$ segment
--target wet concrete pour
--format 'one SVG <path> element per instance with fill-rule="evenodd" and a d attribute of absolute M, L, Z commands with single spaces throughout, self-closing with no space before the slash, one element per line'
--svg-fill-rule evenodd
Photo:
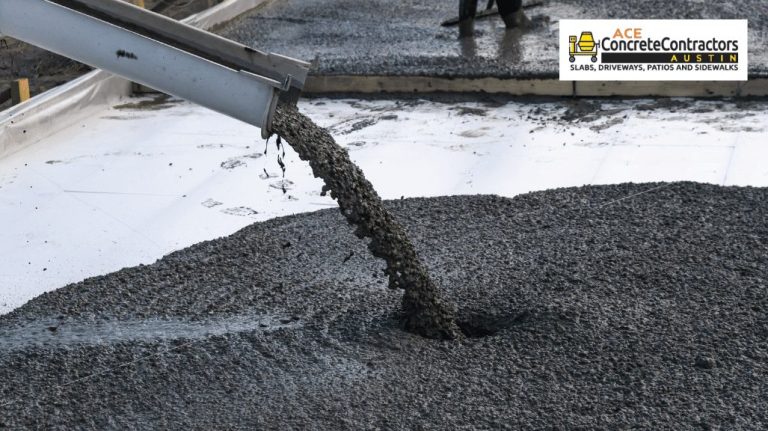
<path fill-rule="evenodd" d="M 341 211 L 349 223 L 355 227 L 355 233 L 360 239 L 370 238 L 368 248 L 373 255 L 385 260 L 390 289 L 405 289 L 403 300 L 403 319 L 407 330 L 432 338 L 456 339 L 459 335 L 459 329 L 455 323 L 451 308 L 441 300 L 438 288 L 431 279 L 403 228 L 384 206 L 381 199 L 360 168 L 352 162 L 346 150 L 337 144 L 328 131 L 317 125 L 293 107 L 279 106 L 275 114 L 274 130 L 278 135 L 278 146 L 281 138 L 285 137 L 302 160 L 308 161 L 315 176 L 321 178 L 325 183 L 323 191 L 330 191 L 331 197 L 337 201 Z"/>
<path fill-rule="evenodd" d="M 509 199 L 485 195 L 392 201 L 385 203 L 404 226 L 445 297 L 458 305 L 457 319 L 478 337 L 455 341 L 430 340 L 401 331 L 396 315 L 402 294 L 388 289 L 382 262 L 370 255 L 336 208 L 254 224 L 233 235 L 175 252 L 154 264 L 127 269 L 53 291 L 0 318 L 0 334 L 55 322 L 79 328 L 88 322 L 158 321 L 242 321 L 243 316 L 283 316 L 291 326 L 267 331 L 243 327 L 199 337 L 117 340 L 95 343 L 0 348 L 0 422 L 6 426 L 125 428 L 427 428 L 618 428 L 634 426 L 647 429 L 766 428 L 768 419 L 768 189 L 676 183 L 582 187 L 533 193 Z"/>
<path fill-rule="evenodd" d="M 458 1 L 413 0 L 406 2 L 390 0 L 283 0 L 271 4 L 234 21 L 218 31 L 221 35 L 266 51 L 275 52 L 313 62 L 313 73 L 322 76 L 344 75 L 363 76 L 419 76 L 460 78 L 558 78 L 558 20 L 564 19 L 749 19 L 749 49 L 750 77 L 768 77 L 768 53 L 765 49 L 768 24 L 768 4 L 761 0 L 733 0 L 725 2 L 706 2 L 699 0 L 641 0 L 630 2 L 599 0 L 547 0 L 543 6 L 527 10 L 534 24 L 531 29 L 506 31 L 499 16 L 476 22 L 475 38 L 459 40 L 457 27 L 441 27 L 440 22 L 458 14 Z"/>

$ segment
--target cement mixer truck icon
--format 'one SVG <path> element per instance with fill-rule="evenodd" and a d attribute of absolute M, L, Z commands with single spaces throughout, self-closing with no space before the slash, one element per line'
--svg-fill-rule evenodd
<path fill-rule="evenodd" d="M 569 36 L 569 60 L 571 63 L 575 62 L 577 56 L 590 56 L 593 63 L 597 61 L 597 45 L 594 39 L 592 32 L 582 32 L 577 41 L 577 36 Z"/>

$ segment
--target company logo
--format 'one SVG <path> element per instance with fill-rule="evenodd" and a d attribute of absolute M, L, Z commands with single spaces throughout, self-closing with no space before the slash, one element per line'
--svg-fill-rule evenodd
<path fill-rule="evenodd" d="M 573 35 L 569 36 L 569 62 L 574 63 L 577 57 L 584 56 L 588 56 L 594 64 L 598 59 L 597 55 L 598 47 L 592 32 L 586 31 L 581 33 L 579 37 Z"/>
<path fill-rule="evenodd" d="M 747 20 L 561 20 L 560 25 L 560 80 L 631 80 L 635 81 L 680 80 L 697 80 L 742 81 L 747 80 L 748 69 L 747 52 Z"/>

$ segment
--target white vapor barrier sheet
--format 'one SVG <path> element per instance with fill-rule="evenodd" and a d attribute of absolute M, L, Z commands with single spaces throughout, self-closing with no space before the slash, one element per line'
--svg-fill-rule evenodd
<path fill-rule="evenodd" d="M 286 152 L 287 173 L 282 177 L 274 141 L 266 148 L 257 128 L 179 100 L 151 104 L 152 98 L 122 100 L 132 105 L 104 109 L 0 160 L 0 300 L 0 313 L 8 312 L 41 293 L 125 267 L 151 263 L 174 250 L 230 234 L 250 224 L 280 216 L 336 207 L 334 200 L 320 195 L 322 184 L 289 147 Z M 598 108 L 586 109 L 569 122 L 560 117 L 569 114 L 567 102 L 493 104 L 313 99 L 299 103 L 302 111 L 322 126 L 329 129 L 385 199 L 462 194 L 495 194 L 509 197 L 532 191 L 589 184 L 686 180 L 725 185 L 768 186 L 768 147 L 764 139 L 768 122 L 766 102 L 673 100 L 599 101 Z"/>

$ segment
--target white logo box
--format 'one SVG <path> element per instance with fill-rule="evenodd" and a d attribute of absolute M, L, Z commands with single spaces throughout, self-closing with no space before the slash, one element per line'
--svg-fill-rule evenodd
<path fill-rule="evenodd" d="M 748 20 L 560 20 L 559 25 L 559 51 L 560 79 L 571 81 L 746 81 L 748 77 Z"/>

